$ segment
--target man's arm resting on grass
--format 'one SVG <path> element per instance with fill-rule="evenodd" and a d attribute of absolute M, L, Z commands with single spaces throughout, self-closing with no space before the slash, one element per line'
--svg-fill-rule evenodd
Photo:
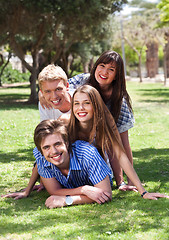
<path fill-rule="evenodd" d="M 94 186 L 91 186 L 87 185 L 76 188 L 71 189 L 61 188 L 61 186 L 59 182 L 54 178 L 47 179 L 43 178 L 42 177 L 42 181 L 44 185 L 47 190 L 52 196 L 47 199 L 45 203 L 47 207 L 52 208 L 61 207 L 66 206 L 65 199 L 66 195 L 70 195 L 73 199 L 73 205 L 81 204 L 90 203 L 96 202 L 100 204 L 111 200 L 112 198 L 112 192 L 109 178 L 107 175 L 106 178 Z"/>
<path fill-rule="evenodd" d="M 25 189 L 24 191 L 17 192 L 13 193 L 5 194 L 7 195 L 2 195 L 2 197 L 10 198 L 14 198 L 15 200 L 28 197 L 32 190 L 32 189 L 36 182 L 39 176 L 37 168 L 37 166 L 36 164 L 32 171 L 32 174 L 29 181 L 28 185 Z"/>

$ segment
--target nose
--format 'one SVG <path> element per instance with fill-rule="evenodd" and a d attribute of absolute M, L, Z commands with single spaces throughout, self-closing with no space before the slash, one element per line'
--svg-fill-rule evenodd
<path fill-rule="evenodd" d="M 84 104 L 82 102 L 79 106 L 79 109 L 82 109 L 80 110 L 84 109 Z"/>
<path fill-rule="evenodd" d="M 52 146 L 51 149 L 51 153 L 54 154 L 58 153 L 57 147 L 56 146 Z"/>
<path fill-rule="evenodd" d="M 106 67 L 102 70 L 104 75 L 106 75 L 108 72 Z"/>
<path fill-rule="evenodd" d="M 53 98 L 51 99 L 54 99 L 58 97 L 57 93 L 55 92 L 57 91 L 52 91 L 51 97 Z"/>

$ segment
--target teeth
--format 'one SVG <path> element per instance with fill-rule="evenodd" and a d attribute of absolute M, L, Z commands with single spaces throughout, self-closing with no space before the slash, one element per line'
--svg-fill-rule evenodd
<path fill-rule="evenodd" d="M 86 116 L 88 114 L 86 113 L 78 113 L 79 116 Z"/>
<path fill-rule="evenodd" d="M 101 75 L 100 76 L 100 77 L 105 79 L 107 78 Z"/>
<path fill-rule="evenodd" d="M 52 102 L 55 104 L 56 104 L 60 101 L 58 100 Z"/>
<path fill-rule="evenodd" d="M 56 156 L 55 157 L 54 155 L 53 160 L 56 160 L 61 156 L 59 155 Z"/>

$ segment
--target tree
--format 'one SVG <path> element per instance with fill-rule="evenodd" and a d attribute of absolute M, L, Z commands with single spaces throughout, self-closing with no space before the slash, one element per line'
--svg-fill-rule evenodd
<path fill-rule="evenodd" d="M 157 6 L 160 10 L 160 22 L 158 22 L 158 27 L 162 29 L 163 29 L 163 33 L 164 39 L 166 41 L 161 41 L 162 43 L 164 55 L 164 85 L 166 85 L 167 77 L 169 77 L 169 27 L 168 29 L 169 23 L 169 2 L 165 1 L 166 0 L 161 0 L 159 4 Z"/>
<path fill-rule="evenodd" d="M 169 24 L 169 2 L 165 0 L 161 0 L 159 4 L 157 6 L 160 10 L 161 12 L 160 17 L 161 23 L 164 23 L 162 24 L 168 26 Z"/>
<path fill-rule="evenodd" d="M 59 0 L 14 0 L 1 0 L 0 3 L 1 12 L 0 21 L 0 28 L 1 32 L 0 43 L 2 45 L 8 43 L 13 51 L 20 59 L 27 70 L 31 72 L 30 84 L 31 88 L 31 94 L 28 102 L 37 102 L 36 80 L 40 69 L 39 62 L 39 52 L 42 51 L 45 59 L 45 64 L 52 62 L 55 63 L 59 63 L 67 73 L 69 50 L 73 44 L 84 40 L 89 41 L 93 36 L 98 37 L 98 35 L 95 36 L 98 28 L 102 22 L 107 20 L 107 16 L 120 9 L 121 5 L 127 1 L 125 0 L 118 1 L 108 0 L 69 0 L 65 1 Z M 24 59 L 26 52 L 30 52 L 34 63 L 31 65 Z"/>

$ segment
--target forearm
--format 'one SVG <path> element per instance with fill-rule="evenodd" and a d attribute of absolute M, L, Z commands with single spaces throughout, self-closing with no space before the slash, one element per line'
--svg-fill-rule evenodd
<path fill-rule="evenodd" d="M 121 153 L 120 162 L 120 164 L 122 168 L 126 174 L 137 188 L 137 189 L 140 193 L 141 194 L 146 190 L 144 189 L 138 176 L 130 162 L 127 157 L 125 153 Z"/>
<path fill-rule="evenodd" d="M 123 146 L 127 156 L 132 165 L 133 165 L 133 157 L 132 152 L 129 141 L 128 135 L 128 131 L 121 133 L 120 135 Z"/>
<path fill-rule="evenodd" d="M 30 195 L 31 191 L 37 180 L 39 176 L 37 168 L 37 166 L 36 164 L 32 171 L 32 174 L 29 181 L 28 185 L 25 190 L 25 193 L 28 197 Z"/>
<path fill-rule="evenodd" d="M 111 167 L 113 171 L 113 173 L 117 186 L 121 184 L 124 180 L 123 175 L 123 171 L 120 165 L 119 161 L 114 153 L 114 156 L 111 156 L 109 153 L 109 159 Z"/>
<path fill-rule="evenodd" d="M 73 201 L 72 205 L 87 204 L 94 203 L 97 201 L 95 201 L 92 199 L 91 199 L 88 197 L 84 195 L 76 195 L 72 196 L 71 194 L 71 196 L 73 200 Z"/>

